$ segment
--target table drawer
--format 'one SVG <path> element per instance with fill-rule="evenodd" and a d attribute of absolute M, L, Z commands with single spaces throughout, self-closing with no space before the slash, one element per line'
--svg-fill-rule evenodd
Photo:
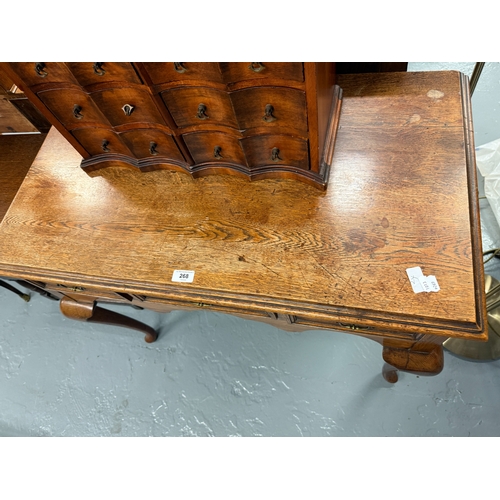
<path fill-rule="evenodd" d="M 80 62 L 76 63 L 66 63 L 69 68 L 79 83 L 83 86 L 106 82 L 126 82 L 130 83 L 141 84 L 141 81 L 132 65 L 126 62 L 121 62 L 117 63 L 109 62 L 103 63 Z"/>
<path fill-rule="evenodd" d="M 205 124 L 213 124 L 226 126 L 234 128 L 238 128 L 230 98 L 226 92 L 204 87 L 192 87 L 188 88 L 177 88 L 165 91 L 161 93 L 162 98 L 170 112 L 178 127 L 184 127 Z"/>
<path fill-rule="evenodd" d="M 308 141 L 293 137 L 284 135 L 263 135 L 247 137 L 241 140 L 242 145 L 249 167 L 254 167 L 288 165 L 308 170 L 309 168 Z"/>
<path fill-rule="evenodd" d="M 71 89 L 61 89 L 44 91 L 37 94 L 50 111 L 59 119 L 66 128 L 70 129 L 94 126 L 100 126 L 109 127 L 110 125 L 108 121 L 86 92 L 73 88 Z"/>
<path fill-rule="evenodd" d="M 91 97 L 99 108 L 108 119 L 113 126 L 117 126 L 134 123 L 149 123 L 165 124 L 161 115 L 149 92 L 140 88 L 125 87 L 111 89 L 92 93 Z"/>
<path fill-rule="evenodd" d="M 157 129 L 140 129 L 121 133 L 120 136 L 136 158 L 144 158 L 165 157 L 182 162 L 186 161 L 185 160 L 173 138 L 170 134 Z"/>
<path fill-rule="evenodd" d="M 114 154 L 119 154 L 131 156 L 131 152 L 123 143 L 118 135 L 110 129 L 96 128 L 86 128 L 82 129 L 73 130 L 72 134 L 91 155 Z"/>
<path fill-rule="evenodd" d="M 183 135 L 183 138 L 196 164 L 197 163 L 213 162 L 228 163 L 234 163 L 246 166 L 246 161 L 244 153 L 238 138 L 221 132 L 197 132 Z"/>
<path fill-rule="evenodd" d="M 289 128 L 304 136 L 307 135 L 306 101 L 304 92 L 292 89 L 275 87 L 256 87 L 230 93 L 239 126 L 241 130 L 264 126 L 271 131 L 277 128 Z"/>
<path fill-rule="evenodd" d="M 152 63 L 143 63 L 153 83 L 158 84 L 167 83 L 171 81 L 197 80 L 201 80 L 219 83 L 223 82 L 218 63 L 212 62 L 186 62 L 182 63 L 166 62 L 154 62 Z"/>
<path fill-rule="evenodd" d="M 16 62 L 9 64 L 28 86 L 34 86 L 39 84 L 54 83 L 78 83 L 76 79 L 66 64 L 58 62 L 41 63 L 27 62 Z"/>
<path fill-rule="evenodd" d="M 304 81 L 303 64 L 300 62 L 280 62 L 260 63 L 238 62 L 220 63 L 221 70 L 225 81 L 229 83 L 247 80 L 268 78 L 272 78 L 296 81 L 300 82 Z"/>
<path fill-rule="evenodd" d="M 107 290 L 103 290 L 85 286 L 75 286 L 50 283 L 46 283 L 45 290 L 61 293 L 67 296 L 77 298 L 81 295 L 87 298 L 92 298 L 99 302 L 103 301 L 117 303 L 131 303 L 133 300 L 133 296 L 126 293 Z"/>

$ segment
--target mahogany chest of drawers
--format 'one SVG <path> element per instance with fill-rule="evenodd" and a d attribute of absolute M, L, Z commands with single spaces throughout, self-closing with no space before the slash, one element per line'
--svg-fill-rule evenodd
<path fill-rule="evenodd" d="M 112 166 L 130 166 L 146 171 L 164 168 L 187 172 L 195 176 L 220 172 L 242 174 L 253 180 L 268 177 L 284 177 L 298 179 L 320 188 L 326 188 L 340 110 L 341 91 L 335 84 L 335 63 L 123 63 L 55 63 L 2 63 L 4 69 L 29 98 L 84 158 L 81 165 L 86 171 Z"/>

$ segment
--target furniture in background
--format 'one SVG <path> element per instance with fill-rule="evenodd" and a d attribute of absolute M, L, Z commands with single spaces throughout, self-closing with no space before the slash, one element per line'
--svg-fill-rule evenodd
<path fill-rule="evenodd" d="M 40 132 L 45 134 L 49 130 L 51 125 L 31 102 L 26 97 L 5 72 L 0 67 L 0 134 L 4 134 L 23 133 L 23 134 Z"/>
<path fill-rule="evenodd" d="M 254 179 L 273 178 L 292 178 L 309 183 L 321 189 L 326 189 L 340 110 L 340 89 L 335 84 L 335 63 L 157 63 L 2 63 L 2 67 L 44 115 L 75 148 L 83 156 L 82 167 L 87 171 L 105 167 L 126 165 L 146 171 L 162 168 L 184 171 L 196 177 L 217 172 L 238 174 Z"/>

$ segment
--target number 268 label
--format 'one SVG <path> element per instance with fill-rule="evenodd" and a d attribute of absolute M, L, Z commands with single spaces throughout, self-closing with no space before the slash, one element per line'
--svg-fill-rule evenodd
<path fill-rule="evenodd" d="M 172 281 L 175 282 L 182 282 L 189 283 L 193 282 L 194 278 L 195 271 L 183 270 L 174 270 L 172 277 Z"/>

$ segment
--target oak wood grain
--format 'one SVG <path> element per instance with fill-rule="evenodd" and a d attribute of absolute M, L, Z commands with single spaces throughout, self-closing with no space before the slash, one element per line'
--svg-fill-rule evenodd
<path fill-rule="evenodd" d="M 45 139 L 45 134 L 31 134 L 27 135 L 0 135 L 0 221 L 3 219 L 26 175 L 42 144 Z"/>

